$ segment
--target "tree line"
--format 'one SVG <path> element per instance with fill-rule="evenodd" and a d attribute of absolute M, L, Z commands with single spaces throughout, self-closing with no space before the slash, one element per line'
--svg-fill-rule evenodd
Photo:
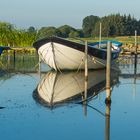
<path fill-rule="evenodd" d="M 88 16 L 83 19 L 82 28 L 83 29 L 76 29 L 68 25 L 64 25 L 57 28 L 52 26 L 53 27 L 41 27 L 40 29 L 36 29 L 32 26 L 27 29 L 17 29 L 13 24 L 5 22 L 0 22 L 0 46 L 21 46 L 23 47 L 28 46 L 32 46 L 33 42 L 37 40 L 42 38 L 51 36 L 53 35 L 65 38 L 71 38 L 90 37 L 97 37 L 99 36 L 100 24 L 102 24 L 102 35 L 103 37 L 122 36 L 130 36 L 134 35 L 134 32 L 136 29 L 139 36 L 140 32 L 140 20 L 138 20 L 130 15 L 111 14 L 107 16 L 101 17 L 93 15 Z"/>
<path fill-rule="evenodd" d="M 29 27 L 31 28 L 24 30 L 26 29 L 17 29 L 13 24 L 5 22 L 0 22 L 0 46 L 5 46 L 18 47 L 16 46 L 20 47 L 20 46 L 24 47 L 28 46 L 32 46 L 33 42 L 36 40 L 37 32 L 34 27 Z"/>
<path fill-rule="evenodd" d="M 101 18 L 97 16 L 92 15 L 88 16 L 83 19 L 83 24 L 82 26 L 85 38 L 86 37 L 95 37 L 99 36 L 100 24 L 101 22 L 102 28 L 102 35 L 103 37 L 116 36 L 130 36 L 134 35 L 135 30 L 137 30 L 137 33 L 140 34 L 140 20 L 138 20 L 133 17 L 129 14 L 127 17 L 127 15 L 113 14 L 112 15 L 106 16 L 105 16 Z"/>

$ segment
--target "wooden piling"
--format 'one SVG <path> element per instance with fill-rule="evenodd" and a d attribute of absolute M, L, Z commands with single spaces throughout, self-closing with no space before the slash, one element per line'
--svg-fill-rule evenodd
<path fill-rule="evenodd" d="M 85 45 L 85 79 L 87 82 L 88 78 L 88 42 L 86 40 Z"/>
<path fill-rule="evenodd" d="M 14 63 L 14 67 L 15 69 L 16 61 L 16 53 L 14 49 L 13 54 Z"/>
<path fill-rule="evenodd" d="M 137 73 L 137 54 L 135 54 L 134 61 L 134 75 L 138 74 Z"/>
<path fill-rule="evenodd" d="M 106 70 L 106 97 L 105 101 L 106 105 L 106 113 L 105 128 L 105 140 L 109 140 L 110 138 L 110 113 L 111 99 L 111 89 L 110 85 L 111 86 L 110 82 L 111 78 L 111 44 L 112 46 L 111 42 L 108 41 L 107 46 L 107 55 Z"/>
<path fill-rule="evenodd" d="M 137 31 L 135 29 L 135 48 L 134 61 L 134 84 L 136 84 L 136 80 L 137 68 L 137 54 L 138 56 L 137 51 L 137 46 L 138 48 L 137 43 Z"/>
<path fill-rule="evenodd" d="M 110 84 L 111 70 L 111 43 L 112 42 L 108 41 L 107 46 L 107 56 L 106 69 L 106 98 L 105 102 L 107 103 L 111 103 L 111 95 Z"/>
<path fill-rule="evenodd" d="M 134 65 L 134 73 L 136 76 L 137 66 L 137 31 L 135 29 L 135 52 Z"/>
<path fill-rule="evenodd" d="M 101 37 L 102 29 L 102 25 L 100 21 L 100 27 L 99 40 L 99 49 L 101 45 Z"/>
<path fill-rule="evenodd" d="M 135 30 L 135 53 L 137 53 L 137 30 Z"/>
<path fill-rule="evenodd" d="M 107 47 L 107 56 L 106 69 L 106 89 L 110 89 L 110 78 L 111 64 L 111 42 L 108 42 Z"/>
<path fill-rule="evenodd" d="M 38 71 L 41 78 L 41 59 L 39 55 L 39 60 L 38 67 L 39 65 L 38 70 Z"/>
<path fill-rule="evenodd" d="M 84 115 L 87 116 L 87 94 L 88 80 L 88 43 L 89 42 L 85 41 L 85 89 L 83 99 Z"/>
<path fill-rule="evenodd" d="M 7 53 L 8 65 L 6 66 L 9 66 L 11 61 L 11 57 L 10 53 Z M 7 50 L 7 52 L 8 52 L 8 51 Z"/>
<path fill-rule="evenodd" d="M 13 54 L 14 64 L 16 60 L 15 56 L 16 58 L 15 50 L 14 49 Z"/>

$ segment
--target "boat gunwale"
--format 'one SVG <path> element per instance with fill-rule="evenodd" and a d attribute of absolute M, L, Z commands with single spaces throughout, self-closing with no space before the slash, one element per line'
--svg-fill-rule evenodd
<path fill-rule="evenodd" d="M 44 38 L 37 41 L 33 43 L 33 47 L 36 48 L 37 51 L 41 46 L 46 44 L 50 42 L 52 42 L 64 45 L 67 47 L 69 47 L 82 52 L 85 52 L 85 44 L 82 44 L 68 40 L 58 37 L 54 36 L 46 38 Z M 88 45 L 88 55 L 96 57 L 101 59 L 106 60 L 107 55 L 107 51 L 103 49 L 98 48 Z M 113 54 L 117 54 L 120 52 L 118 51 L 113 51 L 112 54 L 112 59 L 116 59 L 118 56 L 119 55 L 115 55 Z"/>

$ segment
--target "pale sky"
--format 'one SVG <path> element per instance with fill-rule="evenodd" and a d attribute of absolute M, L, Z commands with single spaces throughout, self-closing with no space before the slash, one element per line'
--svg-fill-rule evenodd
<path fill-rule="evenodd" d="M 52 26 L 59 27 L 59 26 L 67 24 L 73 27 L 78 28 L 82 28 L 82 21 L 85 17 L 90 15 L 94 15 L 102 17 L 107 15 L 112 14 L 120 13 L 121 15 L 126 14 L 126 15 L 130 14 L 139 20 L 140 18 L 140 0 L 0 0 L 0 21 L 9 22 L 15 25 L 19 28 L 28 28 L 29 26 L 33 26 L 37 28 L 39 28 L 45 26 Z"/>

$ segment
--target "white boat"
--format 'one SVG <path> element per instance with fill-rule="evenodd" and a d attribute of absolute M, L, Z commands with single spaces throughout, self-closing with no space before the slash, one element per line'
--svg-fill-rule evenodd
<path fill-rule="evenodd" d="M 60 73 L 53 71 L 48 72 L 40 82 L 34 92 L 33 96 L 35 100 L 45 106 L 54 107 L 62 105 L 64 103 L 78 103 L 84 100 L 89 100 L 90 99 L 94 97 L 101 91 L 105 89 L 106 82 L 105 81 L 105 70 L 99 70 L 97 71 L 89 71 L 89 76 L 87 84 L 85 81 L 84 72 L 84 71 L 77 73 L 75 71 L 67 72 Z M 113 85 L 117 83 L 118 83 L 118 72 L 114 72 L 114 73 L 111 77 L 111 84 Z M 87 90 L 87 94 L 85 97 L 85 88 Z"/>
<path fill-rule="evenodd" d="M 36 48 L 41 59 L 52 68 L 56 70 L 56 71 L 61 70 L 69 70 L 84 69 L 85 65 L 84 67 L 85 48 L 85 44 L 75 42 L 58 37 L 52 36 L 54 37 L 46 38 L 42 39 L 35 42 L 33 45 Z M 106 65 L 107 45 L 107 41 L 102 41 L 104 42 L 89 43 L 88 46 L 88 69 L 97 69 L 104 68 Z M 112 63 L 117 59 L 121 50 L 121 47 L 122 43 L 114 41 L 110 41 L 112 42 L 112 58 L 111 56 Z"/>

